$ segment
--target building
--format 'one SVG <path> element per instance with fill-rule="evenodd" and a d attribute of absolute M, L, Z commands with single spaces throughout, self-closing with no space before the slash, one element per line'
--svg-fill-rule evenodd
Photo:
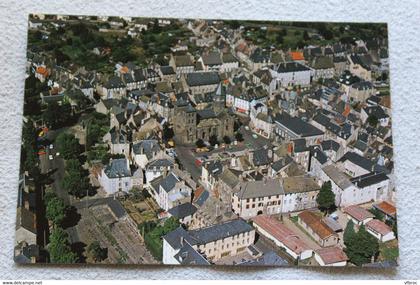
<path fill-rule="evenodd" d="M 272 217 L 264 215 L 260 215 L 252 219 L 253 225 L 259 235 L 263 236 L 274 242 L 277 246 L 285 250 L 287 254 L 288 254 L 295 259 L 303 260 L 311 257 L 313 252 L 311 248 L 295 233 L 284 225 L 284 224 Z"/>
<path fill-rule="evenodd" d="M 316 81 L 322 78 L 323 79 L 334 78 L 335 68 L 332 58 L 325 56 L 319 56 L 321 57 L 316 57 L 313 61 L 312 65 L 313 73 L 313 78 L 312 80 Z"/>
<path fill-rule="evenodd" d="M 338 169 L 335 165 L 331 164 L 323 167 L 320 175 L 320 179 L 324 182 L 331 182 L 332 190 L 335 195 L 335 205 L 339 207 L 347 206 L 359 203 L 353 203 L 358 200 L 355 199 L 355 193 L 359 191 L 356 186 L 351 182 L 348 176 Z"/>
<path fill-rule="evenodd" d="M 261 214 L 281 214 L 283 194 L 284 194 L 283 187 L 280 179 L 270 179 L 266 178 L 261 181 L 248 181 L 239 183 L 235 188 L 232 197 L 232 210 L 241 217 L 247 219 L 254 217 Z"/>
<path fill-rule="evenodd" d="M 108 195 L 112 195 L 117 193 L 122 192 L 128 193 L 133 186 L 132 176 L 128 160 L 123 158 L 124 159 L 114 159 L 110 160 L 109 164 L 103 168 L 101 173 L 98 179 L 100 184 L 105 191 Z"/>
<path fill-rule="evenodd" d="M 233 256 L 245 251 L 247 247 L 253 244 L 255 239 L 255 229 L 242 219 L 237 219 L 218 224 L 212 226 L 189 231 L 185 230 L 181 227 L 169 233 L 163 237 L 163 264 L 180 264 L 179 255 L 185 245 L 186 244 L 202 257 L 211 262 L 219 260 L 224 257 Z"/>
<path fill-rule="evenodd" d="M 383 201 L 379 203 L 372 206 L 382 212 L 385 216 L 386 219 L 390 219 L 395 221 L 396 217 L 396 208 L 394 205 L 387 201 Z"/>
<path fill-rule="evenodd" d="M 193 72 L 195 73 L 190 73 L 186 74 L 185 79 L 187 85 L 192 95 L 212 92 L 216 91 L 217 88 L 220 82 L 220 78 L 218 73 L 216 72 Z"/>
<path fill-rule="evenodd" d="M 367 231 L 381 242 L 386 242 L 392 240 L 396 238 L 394 233 L 390 227 L 383 222 L 377 219 L 373 219 L 368 222 L 367 222 L 365 226 Z"/>
<path fill-rule="evenodd" d="M 280 63 L 272 68 L 272 76 L 276 79 L 278 87 L 284 87 L 284 88 L 296 86 L 305 87 L 309 86 L 312 81 L 311 70 L 310 68 L 297 62 L 288 62 L 284 63 Z"/>
<path fill-rule="evenodd" d="M 162 159 L 157 159 L 149 162 L 146 166 L 145 172 L 146 182 L 149 186 L 151 181 L 160 176 L 166 176 L 170 171 L 174 169 L 174 162 L 171 160 L 167 158 L 160 158 Z"/>
<path fill-rule="evenodd" d="M 194 72 L 195 66 L 192 56 L 189 54 L 182 55 L 178 55 L 174 56 L 172 53 L 170 59 L 169 64 L 175 71 L 177 75 L 190 73 Z"/>
<path fill-rule="evenodd" d="M 331 266 L 335 267 L 342 266 L 346 266 L 347 264 L 348 258 L 347 256 L 341 248 L 337 246 L 333 246 L 335 247 L 330 247 L 318 249 L 314 251 L 314 257 L 320 266 Z"/>
<path fill-rule="evenodd" d="M 185 202 L 187 203 L 180 204 L 168 210 L 169 215 L 176 218 L 181 224 L 189 225 L 191 223 L 193 215 L 196 213 L 197 209 L 194 205 L 189 202 Z"/>
<path fill-rule="evenodd" d="M 376 92 L 374 87 L 372 83 L 368 81 L 359 81 L 352 84 L 349 89 L 348 94 L 349 99 L 353 102 L 364 102 L 371 96 L 375 95 Z"/>
<path fill-rule="evenodd" d="M 224 136 L 233 137 L 234 131 L 234 119 L 232 115 L 227 112 L 224 108 L 220 108 L 217 106 L 219 102 L 214 102 L 212 107 L 201 110 L 197 110 L 190 105 L 177 106 L 175 109 L 174 126 L 175 137 L 178 142 L 182 144 L 195 144 L 198 139 L 202 139 L 204 141 L 209 141 L 211 136 L 217 136 L 218 141 L 222 141 Z"/>
<path fill-rule="evenodd" d="M 286 113 L 281 113 L 283 114 L 278 114 L 274 117 L 275 127 L 274 129 L 276 134 L 286 141 L 304 138 L 309 145 L 315 144 L 318 141 L 322 141 L 324 133 L 323 131 L 304 121 L 300 118 L 291 116 Z"/>
<path fill-rule="evenodd" d="M 36 218 L 35 214 L 30 211 L 24 207 L 17 208 L 15 235 L 15 241 L 16 245 L 24 242 L 29 245 L 37 244 L 37 235 Z"/>
<path fill-rule="evenodd" d="M 322 217 L 315 213 L 310 211 L 304 211 L 298 214 L 298 222 L 315 241 L 323 247 L 334 246 L 338 244 L 339 238 L 333 229 L 332 229 L 323 221 Z"/>
<path fill-rule="evenodd" d="M 308 209 L 317 207 L 316 198 L 319 192 L 320 188 L 315 178 L 309 177 L 295 176 L 290 177 L 282 178 L 282 183 L 284 192 L 281 212 L 286 213 L 304 210 Z"/>
<path fill-rule="evenodd" d="M 133 144 L 132 147 L 131 158 L 134 163 L 138 166 L 144 169 L 148 163 L 150 161 L 154 160 L 158 155 L 163 153 L 163 152 L 157 140 L 143 140 L 141 141 Z"/>
<path fill-rule="evenodd" d="M 149 191 L 154 198 L 157 203 L 163 210 L 167 211 L 172 208 L 181 204 L 192 201 L 191 200 L 192 189 L 179 177 L 172 171 L 165 177 L 161 176 L 150 182 Z"/>
<path fill-rule="evenodd" d="M 344 208 L 343 212 L 347 215 L 348 219 L 351 219 L 355 225 L 359 225 L 366 224 L 374 218 L 374 215 L 365 209 L 360 207 L 361 206 L 352 205 L 354 206 L 349 206 L 345 208 Z"/>

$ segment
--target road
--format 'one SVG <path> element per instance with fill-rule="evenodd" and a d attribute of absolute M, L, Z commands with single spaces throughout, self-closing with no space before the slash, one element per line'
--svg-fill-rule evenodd
<path fill-rule="evenodd" d="M 195 163 L 196 158 L 194 156 L 191 151 L 189 147 L 183 146 L 176 146 L 176 149 L 177 157 L 186 171 L 190 173 L 192 177 L 197 183 L 200 181 L 201 173 L 201 167 L 198 167 Z"/>
<path fill-rule="evenodd" d="M 64 201 L 65 205 L 71 206 L 74 203 L 75 199 L 61 186 L 61 182 L 64 177 L 65 173 L 65 166 L 64 159 L 60 156 L 55 155 L 57 152 L 55 144 L 52 150 L 47 146 L 45 155 L 40 156 L 40 163 L 41 173 L 47 173 L 50 171 L 54 171 L 51 177 L 53 179 L 52 188 L 56 195 Z M 71 227 L 66 229 L 67 232 L 72 243 L 79 242 L 79 234 L 76 227 Z M 48 132 L 47 137 L 49 141 L 53 142 L 58 135 L 63 132 L 67 130 L 67 128 L 63 128 L 58 130 Z M 54 159 L 48 159 L 51 154 Z"/>

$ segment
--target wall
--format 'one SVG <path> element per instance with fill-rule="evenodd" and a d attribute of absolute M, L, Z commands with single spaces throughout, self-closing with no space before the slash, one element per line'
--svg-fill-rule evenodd
<path fill-rule="evenodd" d="M 420 253 L 420 227 L 415 225 L 420 216 L 420 208 L 414 206 L 413 201 L 420 201 L 420 192 L 417 187 L 420 183 L 420 148 L 416 147 L 420 139 L 417 119 L 420 102 L 413 99 L 416 90 L 420 90 L 420 81 L 418 49 L 420 42 L 420 31 L 417 24 L 420 14 L 420 2 L 415 0 L 397 1 L 388 0 L 378 1 L 355 0 L 346 2 L 335 0 L 321 2 L 317 1 L 304 0 L 297 5 L 294 1 L 257 0 L 237 1 L 210 1 L 200 0 L 178 1 L 152 1 L 128 0 L 123 2 L 114 0 L 94 1 L 77 0 L 71 1 L 32 0 L 2 1 L 0 5 L 0 26 L 2 32 L 0 38 L 0 61 L 5 68 L 1 77 L 0 106 L 1 117 L 0 202 L 0 229 L 0 274 L 1 278 L 66 279 L 88 278 L 101 279 L 111 278 L 118 279 L 162 278 L 173 279 L 230 279 L 234 278 L 247 279 L 355 279 L 420 279 L 420 264 L 418 260 Z M 393 136 L 395 147 L 395 168 L 401 260 L 399 268 L 394 270 L 347 268 L 343 269 L 313 268 L 247 268 L 245 274 L 243 269 L 222 267 L 204 268 L 182 268 L 149 266 L 129 267 L 116 266 L 110 267 L 101 266 L 81 267 L 59 266 L 35 266 L 27 267 L 15 265 L 12 258 L 13 252 L 21 134 L 26 54 L 27 19 L 30 12 L 77 14 L 144 16 L 260 19 L 290 21 L 365 21 L 388 22 L 390 41 L 390 59 L 393 103 Z"/>

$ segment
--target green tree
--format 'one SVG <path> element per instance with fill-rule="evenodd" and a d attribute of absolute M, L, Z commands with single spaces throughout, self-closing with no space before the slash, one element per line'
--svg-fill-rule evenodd
<path fill-rule="evenodd" d="M 343 240 L 345 245 L 350 244 L 351 244 L 356 234 L 355 230 L 354 229 L 354 224 L 352 220 L 349 220 L 349 221 L 346 226 L 343 236 Z"/>
<path fill-rule="evenodd" d="M 378 123 L 378 118 L 374 115 L 369 115 L 367 119 L 368 123 L 372 126 L 376 126 Z"/>
<path fill-rule="evenodd" d="M 108 250 L 107 248 L 103 248 L 101 247 L 99 242 L 98 241 L 94 241 L 89 245 L 87 249 L 87 253 L 90 258 L 96 262 L 100 262 L 108 257 Z"/>
<path fill-rule="evenodd" d="M 46 110 L 43 113 L 42 117 L 46 125 L 53 129 L 59 128 L 70 124 L 72 115 L 71 112 L 71 105 L 67 102 L 63 102 L 61 106 L 56 102 L 55 102 L 48 103 Z"/>
<path fill-rule="evenodd" d="M 379 244 L 376 238 L 367 232 L 364 225 L 361 225 L 358 232 L 354 236 L 354 237 L 347 241 L 345 251 L 347 255 L 352 263 L 358 266 L 371 262 L 373 257 L 377 255 L 379 251 Z"/>
<path fill-rule="evenodd" d="M 384 219 L 384 215 L 381 211 L 376 208 L 372 207 L 373 208 L 369 209 L 369 213 L 370 211 L 375 217 L 377 219 L 382 221 Z"/>
<path fill-rule="evenodd" d="M 240 132 L 237 132 L 235 135 L 235 139 L 239 142 L 240 142 L 244 141 L 243 136 Z"/>
<path fill-rule="evenodd" d="M 231 140 L 229 136 L 225 136 L 224 135 L 223 140 L 224 143 L 229 145 L 231 142 Z"/>
<path fill-rule="evenodd" d="M 68 193 L 77 197 L 81 197 L 85 196 L 90 187 L 89 184 L 88 177 L 84 176 L 83 175 L 80 171 L 67 171 L 63 178 L 61 187 L 62 186 Z"/>
<path fill-rule="evenodd" d="M 303 34 L 303 37 L 304 41 L 308 41 L 310 38 L 308 32 L 305 30 Z"/>
<path fill-rule="evenodd" d="M 61 133 L 56 139 L 56 144 L 58 145 L 58 149 L 64 159 L 69 159 L 78 157 L 80 153 L 80 145 L 78 141 L 74 136 L 74 135 L 63 133 Z"/>
<path fill-rule="evenodd" d="M 209 142 L 211 146 L 216 146 L 214 145 L 219 144 L 219 142 L 216 135 L 212 135 L 211 137 L 210 135 Z"/>
<path fill-rule="evenodd" d="M 196 142 L 196 146 L 199 148 L 202 148 L 206 146 L 203 140 L 202 139 L 198 139 Z"/>
<path fill-rule="evenodd" d="M 336 209 L 335 202 L 335 195 L 332 190 L 331 182 L 327 180 L 322 186 L 319 193 L 318 192 L 317 198 L 316 200 L 318 204 L 318 208 L 322 211 L 326 213 L 330 212 Z"/>
<path fill-rule="evenodd" d="M 52 230 L 50 237 L 50 242 L 48 246 L 48 250 L 50 254 L 50 259 L 51 263 L 65 263 L 63 264 L 76 263 L 77 261 L 77 257 L 76 253 L 72 252 L 70 245 L 69 238 L 68 240 L 68 235 L 61 227 L 57 227 Z"/>
<path fill-rule="evenodd" d="M 65 213 L 66 207 L 63 200 L 57 197 L 54 197 L 50 199 L 49 200 L 46 207 L 46 216 L 48 220 L 52 221 L 55 226 L 60 225 L 63 220 L 65 217 Z"/>

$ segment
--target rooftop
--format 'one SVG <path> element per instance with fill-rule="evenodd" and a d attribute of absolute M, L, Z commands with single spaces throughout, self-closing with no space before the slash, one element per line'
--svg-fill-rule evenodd
<path fill-rule="evenodd" d="M 297 254 L 301 254 L 304 250 L 310 250 L 310 247 L 295 233 L 284 225 L 284 224 L 272 217 L 264 215 L 260 215 L 252 219 L 254 224 L 258 225 L 260 227 L 269 234 L 281 242 L 288 248 Z"/>
<path fill-rule="evenodd" d="M 335 247 L 330 247 L 322 248 L 315 250 L 315 252 L 322 260 L 326 265 L 341 262 L 349 260 L 347 256 L 342 249 L 337 246 L 333 246 Z"/>
<path fill-rule="evenodd" d="M 374 215 L 365 209 L 361 207 L 356 205 L 354 205 L 344 208 L 344 212 L 348 214 L 358 221 L 361 222 L 369 218 L 374 218 Z"/>

